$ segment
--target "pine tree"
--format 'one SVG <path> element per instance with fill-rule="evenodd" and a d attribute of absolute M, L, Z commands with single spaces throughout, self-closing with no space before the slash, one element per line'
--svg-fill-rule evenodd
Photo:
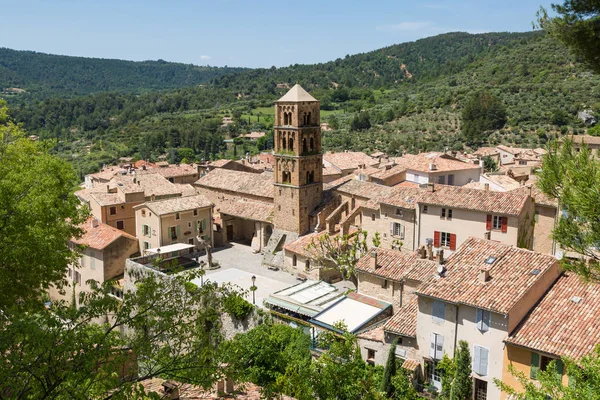
<path fill-rule="evenodd" d="M 396 374 L 397 370 L 396 365 L 396 358 L 395 354 L 397 343 L 397 339 L 393 341 L 393 342 L 389 349 L 388 356 L 384 371 L 383 377 L 381 383 L 381 391 L 385 393 L 389 397 L 393 396 L 394 388 L 392 384 L 392 379 Z"/>
<path fill-rule="evenodd" d="M 459 347 L 456 352 L 455 357 L 455 364 L 456 366 L 454 378 L 452 384 L 450 395 L 450 400 L 466 400 L 472 398 L 471 358 L 468 343 L 465 341 L 459 341 Z"/>

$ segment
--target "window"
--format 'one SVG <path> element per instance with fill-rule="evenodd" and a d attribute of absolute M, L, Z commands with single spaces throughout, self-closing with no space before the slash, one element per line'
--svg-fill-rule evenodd
<path fill-rule="evenodd" d="M 402 217 L 403 215 L 403 211 L 401 209 L 397 208 L 395 210 L 395 215 Z"/>
<path fill-rule="evenodd" d="M 536 210 L 535 212 L 534 219 L 535 223 L 538 223 L 539 221 L 539 214 L 540 214 L 539 210 Z"/>
<path fill-rule="evenodd" d="M 441 218 L 445 218 L 446 216 L 446 210 L 447 209 L 443 208 L 441 210 Z"/>
<path fill-rule="evenodd" d="M 175 216 L 175 220 L 180 220 L 180 213 L 176 213 Z"/>
<path fill-rule="evenodd" d="M 519 164 L 522 165 L 527 165 L 527 161 L 519 161 Z"/>
<path fill-rule="evenodd" d="M 493 216 L 492 229 L 496 230 L 500 230 L 502 226 L 502 217 L 498 216 Z"/>
<path fill-rule="evenodd" d="M 198 215 L 198 210 L 196 209 L 193 210 L 193 215 L 196 216 Z"/>
<path fill-rule="evenodd" d="M 454 176 L 455 175 L 452 174 L 448 175 L 448 185 L 454 185 Z"/>
<path fill-rule="evenodd" d="M 555 361 L 556 372 L 562 376 L 563 372 L 563 362 L 559 359 L 555 359 L 531 352 L 531 362 L 530 377 L 533 379 L 537 379 L 537 375 L 539 371 L 546 371 L 548 368 L 551 361 Z"/>
<path fill-rule="evenodd" d="M 141 216 L 144 217 L 146 216 L 146 211 L 147 210 L 143 209 L 141 211 Z"/>
<path fill-rule="evenodd" d="M 169 231 L 171 240 L 173 240 L 177 239 L 178 236 L 179 226 L 173 226 L 172 228 L 171 226 Z"/>
<path fill-rule="evenodd" d="M 430 357 L 435 360 L 441 360 L 443 356 L 443 346 L 444 338 L 441 334 L 431 333 L 430 338 Z"/>
<path fill-rule="evenodd" d="M 90 262 L 90 267 L 93 271 L 94 270 L 96 269 L 95 264 L 95 252 L 91 251 L 89 254 Z"/>
<path fill-rule="evenodd" d="M 367 363 L 374 365 L 374 362 L 376 351 L 372 349 L 368 349 L 367 347 Z"/>
<path fill-rule="evenodd" d="M 483 333 L 488 331 L 490 325 L 491 315 L 490 311 L 485 310 L 481 309 L 477 309 L 476 312 L 476 321 L 477 329 Z"/>
<path fill-rule="evenodd" d="M 292 258 L 292 264 L 294 267 L 297 266 L 297 256 L 294 254 Z"/>
<path fill-rule="evenodd" d="M 112 215 L 116 215 L 117 211 L 116 207 L 110 207 L 109 210 L 109 214 Z"/>
<path fill-rule="evenodd" d="M 433 300 L 432 308 L 432 312 L 433 322 L 439 324 L 443 323 L 445 319 L 445 303 L 441 301 L 437 300 Z"/>
<path fill-rule="evenodd" d="M 474 382 L 474 399 L 477 400 L 487 400 L 487 382 L 482 380 L 476 379 L 475 377 Z"/>
<path fill-rule="evenodd" d="M 452 219 L 453 211 L 452 209 L 448 209 L 442 208 L 441 211 L 441 218 L 443 218 Z"/>
<path fill-rule="evenodd" d="M 473 372 L 474 372 L 481 376 L 486 376 L 488 373 L 488 369 L 489 349 L 478 345 L 474 345 L 473 360 Z"/>
<path fill-rule="evenodd" d="M 118 220 L 120 221 L 116 221 L 116 228 L 120 230 L 124 230 L 124 221 L 122 220 Z"/>
<path fill-rule="evenodd" d="M 445 178 L 447 177 L 443 176 L 438 176 L 438 183 L 441 184 L 445 184 Z"/>
<path fill-rule="evenodd" d="M 387 279 L 382 279 L 381 287 L 384 289 L 386 289 L 388 285 L 388 283 Z"/>
<path fill-rule="evenodd" d="M 73 281 L 76 285 L 77 284 L 81 285 L 81 275 L 78 271 L 74 271 Z"/>
<path fill-rule="evenodd" d="M 144 250 L 148 250 L 150 247 L 150 243 L 145 241 L 143 243 L 143 248 Z"/>
<path fill-rule="evenodd" d="M 450 247 L 450 238 L 451 234 L 446 232 L 441 232 L 440 237 L 440 245 L 443 247 Z"/>
<path fill-rule="evenodd" d="M 374 221 L 375 221 L 376 217 L 374 213 L 372 214 L 371 215 L 371 220 Z"/>
<path fill-rule="evenodd" d="M 194 245 L 194 238 L 189 238 L 188 240 L 188 244 L 190 245 Z M 190 251 L 192 250 L 191 248 Z"/>
<path fill-rule="evenodd" d="M 192 227 L 192 222 L 190 221 L 189 220 L 187 225 L 189 229 L 190 228 Z"/>
<path fill-rule="evenodd" d="M 396 236 L 400 238 L 400 239 L 404 239 L 404 234 L 405 230 L 403 225 L 399 223 L 391 222 L 390 225 L 391 230 L 390 233 L 392 236 Z"/>
<path fill-rule="evenodd" d="M 150 231 L 150 227 L 147 225 L 143 225 L 142 227 L 143 235 L 146 236 L 150 237 L 151 236 Z"/>
<path fill-rule="evenodd" d="M 441 390 L 442 386 L 441 385 L 441 376 L 439 371 L 437 368 L 437 362 L 433 361 L 427 361 L 426 366 L 426 374 L 429 379 L 430 383 L 438 390 Z"/>
<path fill-rule="evenodd" d="M 453 211 L 452 209 L 448 209 L 448 212 L 447 219 L 452 219 L 453 215 Z"/>
<path fill-rule="evenodd" d="M 305 262 L 305 269 L 307 272 L 310 268 L 310 260 L 307 259 Z"/>
<path fill-rule="evenodd" d="M 423 211 L 421 211 L 425 214 L 429 213 L 428 212 L 428 206 L 426 205 L 423 206 Z"/>

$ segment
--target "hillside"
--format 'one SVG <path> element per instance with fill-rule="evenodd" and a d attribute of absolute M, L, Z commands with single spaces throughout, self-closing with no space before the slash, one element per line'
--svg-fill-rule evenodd
<path fill-rule="evenodd" d="M 273 102 L 297 80 L 321 101 L 322 119 L 334 129 L 324 133 L 324 145 L 327 150 L 351 149 L 364 151 L 383 150 L 391 154 L 464 147 L 464 139 L 460 131 L 460 112 L 470 95 L 484 89 L 498 97 L 506 107 L 508 119 L 505 127 L 488 137 L 489 143 L 505 143 L 523 146 L 541 146 L 553 136 L 573 132 L 581 133 L 586 129 L 575 116 L 577 111 L 600 105 L 600 79 L 586 70 L 561 44 L 542 32 L 514 34 L 447 34 L 344 58 L 330 63 L 238 72 L 215 78 L 210 85 L 149 93 L 140 95 L 105 93 L 73 99 L 51 98 L 39 103 L 22 105 L 12 109 L 12 115 L 34 134 L 59 140 L 56 151 L 74 162 L 82 175 L 127 154 L 148 159 L 168 152 L 173 162 L 184 157 L 202 159 L 238 156 L 247 152 L 251 153 L 270 147 L 269 139 L 258 144 L 224 145 L 223 140 L 251 130 L 272 130 Z M 226 127 L 220 127 L 223 116 L 232 116 L 235 123 Z M 365 124 L 356 124 L 359 115 Z"/>
<path fill-rule="evenodd" d="M 222 75 L 244 70 L 240 68 L 205 67 L 162 61 L 163 60 L 138 62 L 110 59 L 76 57 L 56 55 L 27 51 L 18 51 L 0 47 L 0 91 L 4 91 L 4 96 L 12 96 L 19 99 L 31 97 L 38 99 L 57 96 L 64 97 L 72 97 L 101 92 L 118 92 L 141 93 L 152 90 L 171 89 L 204 84 Z"/>

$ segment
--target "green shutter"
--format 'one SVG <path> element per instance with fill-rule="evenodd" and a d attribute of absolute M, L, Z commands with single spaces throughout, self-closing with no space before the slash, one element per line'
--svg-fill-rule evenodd
<path fill-rule="evenodd" d="M 198 222 L 196 221 L 194 221 L 194 235 L 197 235 L 198 233 Z"/>
<path fill-rule="evenodd" d="M 564 366 L 562 360 L 558 359 L 556 361 L 556 370 L 559 376 L 562 376 L 563 374 Z"/>
<path fill-rule="evenodd" d="M 540 357 L 538 353 L 532 352 L 531 355 L 531 361 L 530 378 L 535 379 L 537 379 L 537 375 L 539 371 L 539 365 Z"/>
<path fill-rule="evenodd" d="M 204 219 L 201 221 L 202 231 L 204 232 L 206 229 L 206 219 Z"/>
<path fill-rule="evenodd" d="M 180 227 L 178 224 L 176 227 L 176 234 L 178 238 L 180 235 Z"/>

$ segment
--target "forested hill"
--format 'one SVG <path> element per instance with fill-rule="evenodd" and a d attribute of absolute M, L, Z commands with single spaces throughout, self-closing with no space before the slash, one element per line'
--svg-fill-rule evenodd
<path fill-rule="evenodd" d="M 259 69 L 247 70 L 232 74 L 222 75 L 214 80 L 214 84 L 219 87 L 234 89 L 248 95 L 255 95 L 259 93 L 274 93 L 279 83 L 289 84 L 298 82 L 309 90 L 319 88 L 323 89 L 337 87 L 341 85 L 347 87 L 364 87 L 373 89 L 394 87 L 404 82 L 420 81 L 460 72 L 477 58 L 519 43 L 542 36 L 543 32 L 470 34 L 462 32 L 453 32 L 426 38 L 411 42 L 394 45 L 369 52 L 353 55 L 322 64 L 306 65 L 298 64 L 282 68 Z"/>
<path fill-rule="evenodd" d="M 0 47 L 0 91 L 4 91 L 4 96 L 14 96 L 18 98 L 29 98 L 40 99 L 50 97 L 72 97 L 102 92 L 117 92 L 140 93 L 152 90 L 173 89 L 207 83 L 221 75 L 241 71 L 243 68 L 231 68 L 205 67 L 186 64 L 167 62 L 162 60 L 137 62 L 112 59 L 88 58 L 56 55 L 27 51 L 19 51 Z"/>

